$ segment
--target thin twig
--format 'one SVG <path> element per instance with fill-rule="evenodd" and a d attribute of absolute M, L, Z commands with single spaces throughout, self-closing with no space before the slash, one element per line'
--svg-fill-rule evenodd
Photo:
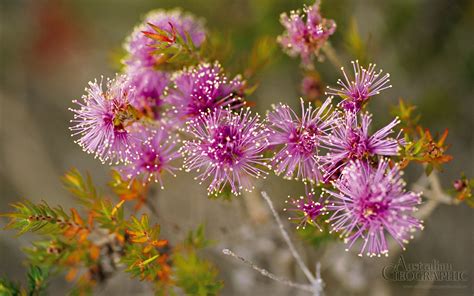
<path fill-rule="evenodd" d="M 281 278 L 272 273 L 265 269 L 259 267 L 252 262 L 247 259 L 235 254 L 235 253 L 228 249 L 223 249 L 222 252 L 226 255 L 233 257 L 243 262 L 248 265 L 253 269 L 260 273 L 261 275 L 286 285 L 303 290 L 311 292 L 314 290 L 312 286 L 303 284 L 295 283 L 287 279 Z"/>
<path fill-rule="evenodd" d="M 316 279 L 315 283 L 312 284 L 314 296 L 320 296 L 323 291 L 323 286 L 324 284 L 321 277 L 321 266 L 320 262 L 317 262 L 316 265 Z"/>
<path fill-rule="evenodd" d="M 438 174 L 436 172 L 432 172 L 428 177 L 424 172 L 415 183 L 411 186 L 412 191 L 422 192 L 422 194 L 427 200 L 419 209 L 414 215 L 417 219 L 423 220 L 427 219 L 440 204 L 453 204 L 452 199 L 445 193 L 441 187 Z M 394 249 L 398 245 L 393 239 L 389 245 L 389 249 Z M 397 249 L 393 252 L 398 252 L 402 249 Z"/>
<path fill-rule="evenodd" d="M 440 184 L 439 178 L 436 172 L 433 172 L 427 177 L 423 174 L 417 182 L 412 186 L 415 190 L 423 192 L 423 196 L 427 198 L 428 200 L 419 210 L 416 214 L 416 217 L 420 219 L 424 219 L 428 217 L 441 203 L 446 204 L 453 204 L 452 200 L 443 190 Z"/>
<path fill-rule="evenodd" d="M 317 281 L 316 280 L 314 276 L 313 276 L 305 264 L 291 241 L 289 236 L 284 227 L 281 221 L 279 216 L 274 208 L 272 203 L 269 197 L 265 191 L 261 192 L 263 198 L 266 200 L 279 227 L 283 237 L 289 248 L 293 256 L 303 272 L 312 285 L 313 284 Z"/>
<path fill-rule="evenodd" d="M 438 207 L 439 203 L 437 200 L 430 199 L 421 207 L 419 209 L 414 215 L 417 219 L 424 220 L 431 215 L 432 212 Z"/>
<path fill-rule="evenodd" d="M 431 191 L 433 194 L 434 199 L 435 199 L 442 203 L 451 204 L 452 202 L 452 198 L 444 192 L 440 183 L 440 181 L 437 173 L 436 172 L 432 172 L 428 178 L 428 179 L 430 183 Z"/>

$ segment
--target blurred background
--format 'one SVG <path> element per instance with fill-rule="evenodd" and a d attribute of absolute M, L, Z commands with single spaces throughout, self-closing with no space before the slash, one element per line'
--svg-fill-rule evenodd
<path fill-rule="evenodd" d="M 71 100 L 80 98 L 88 81 L 100 76 L 112 76 L 118 69 L 117 60 L 120 56 L 122 42 L 145 13 L 152 9 L 180 7 L 205 19 L 209 32 L 220 31 L 230 37 L 235 56 L 248 51 L 259 35 L 275 37 L 284 30 L 279 23 L 279 13 L 313 3 L 306 1 L 260 0 L 218 0 L 165 0 L 1 0 L 0 34 L 0 212 L 10 211 L 8 204 L 24 197 L 36 202 L 44 200 L 51 205 L 62 204 L 66 209 L 73 205 L 72 199 L 62 187 L 59 176 L 72 167 L 92 173 L 97 185 L 107 190 L 105 185 L 110 175 L 108 168 L 84 153 L 71 139 L 69 129 Z M 422 116 L 421 123 L 437 133 L 449 128 L 450 153 L 454 158 L 441 175 L 442 184 L 447 186 L 463 172 L 472 177 L 474 173 L 474 88 L 474 2 L 469 0 L 327 0 L 322 3 L 323 16 L 336 20 L 338 28 L 330 41 L 347 66 L 352 58 L 373 62 L 390 74 L 393 87 L 375 98 L 370 107 L 378 127 L 389 122 L 388 110 L 401 97 L 417 105 Z M 171 240 L 182 238 L 187 230 L 201 223 L 206 225 L 208 237 L 217 243 L 204 254 L 217 265 L 225 285 L 222 295 L 300 295 L 296 291 L 266 279 L 230 257 L 223 256 L 219 250 L 227 247 L 279 275 L 301 282 L 305 280 L 295 265 L 259 195 L 250 194 L 231 202 L 208 200 L 204 188 L 196 185 L 191 175 L 180 173 L 177 178 L 165 177 L 166 189 L 155 196 L 165 237 Z M 397 255 L 384 259 L 353 259 L 340 241 L 313 245 L 294 237 L 308 262 L 321 260 L 327 295 L 473 295 L 474 255 L 473 210 L 464 205 L 456 206 L 439 206 L 425 222 L 425 230 L 411 243 L 403 254 L 406 262 L 430 262 L 435 259 L 468 273 L 469 280 L 460 287 L 443 287 L 436 284 L 393 283 L 383 280 L 381 273 L 383 266 L 398 260 Z M 272 104 L 281 101 L 296 107 L 299 103 L 301 74 L 298 60 L 289 58 L 278 49 L 276 55 L 258 77 L 259 88 L 250 98 L 256 105 L 257 111 L 264 113 Z M 25 270 L 21 248 L 29 245 L 34 236 L 27 235 L 15 238 L 13 233 L 4 231 L 0 237 L 0 273 L 23 282 Z M 150 295 L 150 287 L 119 274 L 97 289 L 97 295 Z M 265 188 L 280 210 L 288 194 L 302 193 L 303 185 L 271 177 L 259 185 L 258 191 Z M 327 61 L 316 64 L 324 84 L 334 85 L 340 72 Z M 50 295 L 64 295 L 70 285 L 58 275 L 50 285 Z M 421 173 L 416 171 L 407 175 L 415 176 Z"/>

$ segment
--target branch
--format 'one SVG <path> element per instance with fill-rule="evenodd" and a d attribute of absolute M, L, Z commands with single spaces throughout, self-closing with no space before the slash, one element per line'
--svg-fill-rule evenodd
<path fill-rule="evenodd" d="M 268 204 L 271 211 L 279 227 L 281 233 L 293 256 L 310 283 L 310 285 L 295 283 L 287 279 L 281 278 L 277 276 L 265 269 L 259 267 L 249 260 L 237 255 L 228 249 L 221 250 L 224 254 L 238 259 L 251 267 L 262 275 L 266 277 L 289 286 L 310 292 L 315 296 L 320 296 L 323 291 L 323 282 L 320 275 L 320 263 L 316 263 L 316 277 L 313 276 L 296 250 L 277 213 L 269 197 L 266 192 L 262 191 L 261 194 Z"/>
<path fill-rule="evenodd" d="M 314 296 L 317 296 L 322 295 L 324 283 L 321 277 L 321 266 L 320 262 L 317 262 L 316 265 L 316 279 L 312 286 L 313 288 L 313 290 Z"/>
<path fill-rule="evenodd" d="M 439 178 L 436 172 L 433 172 L 427 177 L 423 174 L 417 182 L 412 186 L 414 190 L 422 192 L 423 196 L 429 200 L 419 209 L 416 216 L 421 219 L 427 218 L 436 208 L 440 203 L 447 204 L 453 204 L 451 197 L 446 194 L 441 187 Z"/>
<path fill-rule="evenodd" d="M 307 285 L 296 283 L 293 282 L 287 279 L 284 279 L 277 276 L 265 269 L 259 267 L 252 262 L 240 256 L 235 254 L 235 253 L 228 249 L 223 249 L 222 252 L 226 255 L 233 257 L 243 262 L 261 274 L 261 275 L 286 285 L 303 290 L 311 292 L 313 292 L 313 288 L 311 285 Z"/>
<path fill-rule="evenodd" d="M 313 284 L 316 282 L 316 279 L 311 273 L 296 250 L 293 244 L 290 239 L 288 234 L 285 229 L 269 197 L 265 191 L 261 192 L 263 198 L 266 200 L 279 227 L 282 235 L 285 241 L 289 248 L 291 253 L 300 267 L 303 272 L 309 281 Z"/>

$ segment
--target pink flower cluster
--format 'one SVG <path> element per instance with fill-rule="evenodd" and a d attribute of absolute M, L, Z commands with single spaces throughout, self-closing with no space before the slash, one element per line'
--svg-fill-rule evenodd
<path fill-rule="evenodd" d="M 336 24 L 333 20 L 323 18 L 320 13 L 320 4 L 318 0 L 312 6 L 304 8 L 303 13 L 298 10 L 290 12 L 290 15 L 283 13 L 280 17 L 280 21 L 286 30 L 282 35 L 278 37 L 278 41 L 286 53 L 293 57 L 300 55 L 303 64 L 310 63 L 312 58 L 317 55 L 320 49 L 331 35 L 336 31 Z"/>
<path fill-rule="evenodd" d="M 421 222 L 411 215 L 421 200 L 419 194 L 405 191 L 399 168 L 387 159 L 396 156 L 405 142 L 395 129 L 400 121 L 396 118 L 380 129 L 371 132 L 372 115 L 362 110 L 372 96 L 389 87 L 389 75 L 377 72 L 372 64 L 365 68 L 353 61 L 354 77 L 350 78 L 343 69 L 344 81 L 339 80 L 340 89 L 329 88 L 328 94 L 341 97 L 340 104 L 333 104 L 334 97 L 329 97 L 319 106 L 307 105 L 301 100 L 301 112 L 294 111 L 288 104 L 278 104 L 263 118 L 246 108 L 244 98 L 246 82 L 238 75 L 230 79 L 219 63 L 200 62 L 175 72 L 166 71 L 159 67 L 160 59 L 154 54 L 153 41 L 143 33 L 150 25 L 179 34 L 183 38 L 190 38 L 195 46 L 200 46 L 205 40 L 206 33 L 201 21 L 178 10 L 151 12 L 132 33 L 125 45 L 128 54 L 124 62 L 126 74 L 107 80 L 104 90 L 103 82 L 91 81 L 81 101 L 75 101 L 74 118 L 70 129 L 82 148 L 100 159 L 114 164 L 124 179 L 163 183 L 162 175 L 165 171 L 172 175 L 180 168 L 178 161 L 182 159 L 184 171 L 197 172 L 197 181 L 208 183 L 208 194 L 219 194 L 227 190 L 236 195 L 254 188 L 256 179 L 264 178 L 270 169 L 287 179 L 302 180 L 309 193 L 304 197 L 289 200 L 291 207 L 287 210 L 298 213 L 295 218 L 303 228 L 308 224 L 317 226 L 323 215 L 333 231 L 341 232 L 350 247 L 358 240 L 362 240 L 361 254 L 365 252 L 370 256 L 386 254 L 388 250 L 386 238 L 388 234 L 401 244 L 405 244 L 413 230 L 421 227 Z M 287 32 L 278 39 L 291 55 L 300 55 L 304 61 L 312 56 L 335 30 L 334 22 L 321 17 L 318 3 L 305 9 L 306 21 L 296 12 L 281 17 Z M 324 195 L 316 196 L 314 189 L 324 184 Z"/>

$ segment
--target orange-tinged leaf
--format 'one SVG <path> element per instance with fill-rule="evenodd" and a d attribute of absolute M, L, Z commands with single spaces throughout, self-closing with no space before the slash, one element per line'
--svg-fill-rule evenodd
<path fill-rule="evenodd" d="M 85 242 L 87 239 L 89 232 L 87 229 L 83 229 L 78 231 L 78 242 L 81 243 Z"/>
<path fill-rule="evenodd" d="M 152 27 L 153 30 L 157 32 L 168 32 L 165 30 L 163 30 L 157 26 L 150 22 L 146 23 L 151 27 Z M 168 23 L 170 26 L 172 32 L 175 32 L 174 27 L 171 22 L 168 22 Z"/>
<path fill-rule="evenodd" d="M 72 208 L 70 209 L 72 216 L 72 218 L 73 222 L 80 226 L 84 226 L 84 222 L 78 213 L 76 209 Z"/>
<path fill-rule="evenodd" d="M 66 258 L 66 262 L 70 265 L 76 264 L 77 263 L 81 261 L 81 253 L 79 251 L 75 251 L 71 253 L 70 253 L 68 257 Z"/>
<path fill-rule="evenodd" d="M 152 245 L 148 245 L 144 248 L 143 249 L 143 253 L 146 254 L 150 252 L 153 248 L 153 247 Z"/>
<path fill-rule="evenodd" d="M 89 252 L 90 252 L 90 258 L 95 261 L 99 258 L 100 254 L 100 249 L 99 247 L 95 245 L 91 245 Z"/>
<path fill-rule="evenodd" d="M 165 264 L 161 266 L 161 268 L 157 273 L 157 274 L 161 281 L 165 282 L 169 282 L 171 278 L 171 269 L 165 262 Z"/>
<path fill-rule="evenodd" d="M 79 180 L 76 176 L 72 175 L 73 174 L 66 173 L 64 176 L 64 177 L 66 180 L 68 182 L 72 184 L 77 187 L 80 187 L 81 185 L 80 181 Z"/>
<path fill-rule="evenodd" d="M 443 146 L 444 143 L 448 135 L 448 131 L 449 132 L 447 128 L 446 128 L 444 132 L 438 141 L 438 146 Z"/>
<path fill-rule="evenodd" d="M 171 22 L 169 22 L 169 23 L 171 30 L 169 31 L 163 30 L 157 26 L 149 22 L 148 23 L 148 24 L 156 33 L 144 31 L 141 32 L 146 36 L 150 38 L 161 42 L 174 43 L 176 40 L 176 31 L 173 26 Z"/>
<path fill-rule="evenodd" d="M 438 163 L 445 163 L 450 161 L 454 158 L 453 157 L 452 155 L 444 155 L 438 159 Z"/>
<path fill-rule="evenodd" d="M 141 183 L 141 181 L 134 180 L 130 182 L 130 181 L 126 180 L 122 180 L 120 175 L 116 172 L 112 171 L 113 176 L 112 177 L 114 180 L 111 182 L 109 182 L 109 185 L 112 189 L 118 196 L 121 200 L 132 201 L 136 201 L 135 208 L 137 211 L 141 207 L 146 199 L 146 195 L 148 190 L 148 186 Z"/>
<path fill-rule="evenodd" d="M 71 268 L 68 272 L 65 277 L 68 282 L 72 282 L 76 276 L 78 272 L 78 269 L 76 268 Z"/>
<path fill-rule="evenodd" d="M 88 224 L 91 230 L 93 228 L 94 220 L 94 214 L 93 212 L 89 212 L 88 217 Z"/>
<path fill-rule="evenodd" d="M 76 236 L 79 230 L 79 228 L 74 226 L 70 226 L 68 227 L 67 227 L 63 234 L 65 237 L 72 238 Z"/>
<path fill-rule="evenodd" d="M 120 199 L 123 200 L 127 200 L 127 201 L 136 199 L 138 197 L 138 193 L 134 192 L 129 192 L 131 193 L 125 193 L 120 195 Z"/>
<path fill-rule="evenodd" d="M 130 240 L 132 240 L 132 242 L 139 243 L 143 243 L 147 242 L 148 238 L 146 236 L 143 236 L 139 237 L 134 237 Z"/>
<path fill-rule="evenodd" d="M 427 129 L 425 129 L 425 137 L 429 140 L 427 141 L 432 141 L 433 139 L 431 134 L 429 130 Z"/>
<path fill-rule="evenodd" d="M 125 237 L 119 233 L 115 233 L 115 235 L 118 241 L 123 244 L 125 241 Z"/>
<path fill-rule="evenodd" d="M 169 37 L 164 35 L 150 32 L 144 31 L 142 31 L 143 34 L 149 38 L 153 39 L 158 41 L 171 43 L 173 41 Z"/>
<path fill-rule="evenodd" d="M 136 236 L 143 235 L 143 233 L 139 231 L 126 230 L 127 233 L 131 236 Z"/>
<path fill-rule="evenodd" d="M 168 241 L 166 240 L 155 240 L 150 243 L 155 247 L 163 247 L 167 245 L 168 243 Z"/>

